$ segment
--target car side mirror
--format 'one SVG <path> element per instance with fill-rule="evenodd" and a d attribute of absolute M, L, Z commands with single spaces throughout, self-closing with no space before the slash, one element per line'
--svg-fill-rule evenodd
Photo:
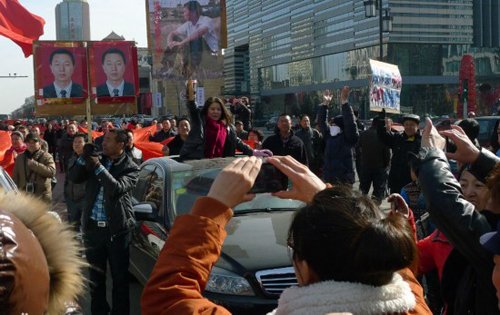
<path fill-rule="evenodd" d="M 152 203 L 147 202 L 143 203 L 140 203 L 133 206 L 133 212 L 136 219 L 136 220 L 141 221 L 153 220 L 156 218 L 157 212 L 156 206 Z"/>

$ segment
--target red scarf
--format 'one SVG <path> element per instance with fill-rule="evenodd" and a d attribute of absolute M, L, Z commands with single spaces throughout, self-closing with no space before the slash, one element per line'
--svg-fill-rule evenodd
<path fill-rule="evenodd" d="M 223 121 L 216 121 L 208 117 L 207 116 L 205 126 L 205 158 L 223 157 L 224 145 L 226 140 L 227 134 L 227 130 L 225 125 Z"/>

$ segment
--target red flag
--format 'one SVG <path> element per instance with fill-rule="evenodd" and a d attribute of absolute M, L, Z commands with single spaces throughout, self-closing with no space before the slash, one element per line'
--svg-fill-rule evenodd
<path fill-rule="evenodd" d="M 43 28 L 45 21 L 44 19 L 31 13 L 18 2 L 18 0 L 0 0 L 0 34 L 12 40 L 21 47 L 24 53 L 25 57 L 29 57 L 32 53 L 32 42 L 39 39 L 40 36 L 44 33 Z"/>

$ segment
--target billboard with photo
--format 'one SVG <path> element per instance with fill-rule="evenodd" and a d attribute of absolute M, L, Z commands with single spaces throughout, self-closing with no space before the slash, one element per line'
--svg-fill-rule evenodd
<path fill-rule="evenodd" d="M 88 94 L 87 67 L 87 62 L 86 49 L 81 42 L 64 42 L 47 41 L 43 42 L 35 42 L 34 48 L 35 96 L 39 105 L 51 103 L 83 103 Z"/>
<path fill-rule="evenodd" d="M 223 57 L 221 51 L 221 31 L 224 27 L 220 16 L 224 14 L 224 2 L 220 0 L 148 0 L 149 34 L 149 45 L 152 52 L 153 60 L 152 76 L 155 81 L 160 81 L 159 88 L 165 95 L 166 103 L 176 108 L 176 103 L 183 103 L 179 93 L 185 88 L 186 80 L 190 78 L 198 80 L 198 85 L 204 87 L 208 96 L 218 96 L 222 90 L 223 84 Z"/>
<path fill-rule="evenodd" d="M 134 42 L 126 41 L 105 41 L 101 42 L 89 42 L 90 75 L 92 98 L 96 98 L 96 104 L 117 103 L 135 103 L 135 98 L 138 93 L 138 78 L 137 51 Z"/>
<path fill-rule="evenodd" d="M 384 109 L 390 113 L 400 113 L 400 99 L 402 84 L 402 78 L 398 66 L 396 65 L 386 63 L 375 60 L 370 60 L 371 73 L 370 86 L 370 111 L 381 111 Z"/>

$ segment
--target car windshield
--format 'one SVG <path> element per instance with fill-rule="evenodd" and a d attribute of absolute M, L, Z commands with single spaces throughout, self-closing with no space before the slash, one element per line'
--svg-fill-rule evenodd
<path fill-rule="evenodd" d="M 176 215 L 184 214 L 189 212 L 194 202 L 198 197 L 207 195 L 213 181 L 220 171 L 230 160 L 226 159 L 220 159 L 222 165 L 218 165 L 214 158 L 212 165 L 204 165 L 208 168 L 201 168 L 202 165 L 194 165 L 187 170 L 176 170 L 171 173 L 171 183 L 170 183 L 172 206 Z M 257 195 L 252 201 L 242 203 L 233 209 L 236 215 L 251 212 L 293 210 L 301 207 L 305 204 L 297 200 L 282 199 L 275 197 L 268 193 L 257 194 Z M 191 164 L 189 161 L 185 163 Z"/>

